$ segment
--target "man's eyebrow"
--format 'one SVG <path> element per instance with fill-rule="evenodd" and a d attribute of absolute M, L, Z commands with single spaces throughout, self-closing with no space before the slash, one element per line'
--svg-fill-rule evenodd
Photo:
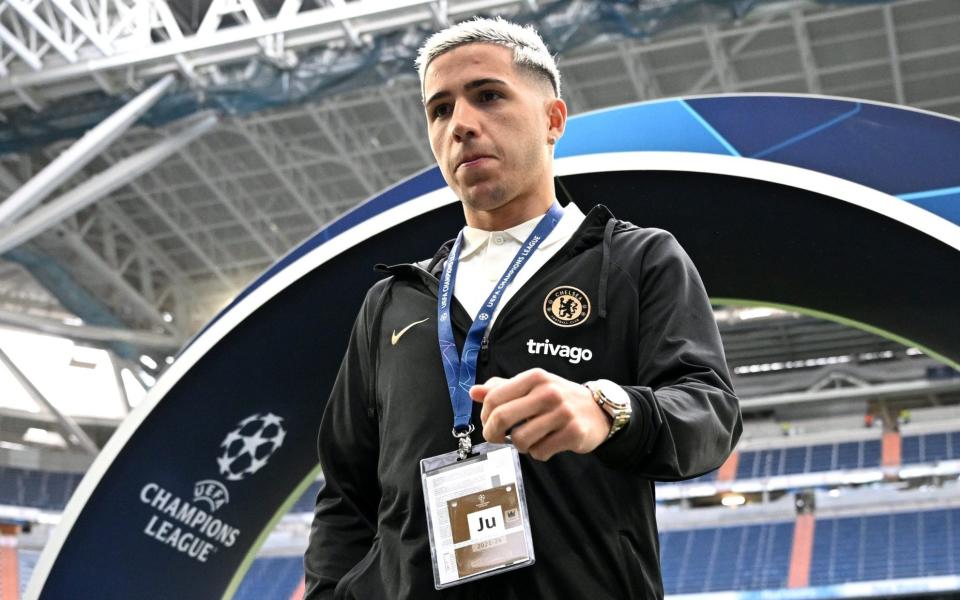
<path fill-rule="evenodd" d="M 490 84 L 494 84 L 507 85 L 506 81 L 494 78 L 483 78 L 477 80 L 471 81 L 464 85 L 464 90 L 469 90 L 484 86 Z"/>
<path fill-rule="evenodd" d="M 462 87 L 467 91 L 491 84 L 507 85 L 507 82 L 503 80 L 495 78 L 481 78 L 467 83 Z M 426 106 L 439 99 L 450 96 L 452 92 L 446 91 L 441 91 L 432 95 L 424 104 Z"/>

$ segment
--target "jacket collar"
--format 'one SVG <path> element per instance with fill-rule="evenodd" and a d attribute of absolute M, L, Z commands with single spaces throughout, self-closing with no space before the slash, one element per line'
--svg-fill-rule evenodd
<path fill-rule="evenodd" d="M 573 234 L 568 243 L 568 249 L 571 254 L 575 254 L 602 241 L 604 233 L 604 228 L 608 220 L 614 217 L 605 205 L 598 204 L 589 211 L 580 226 Z M 434 257 L 425 263 L 417 263 L 433 276 L 439 277 L 444 262 L 448 256 L 455 240 L 451 239 L 444 243 L 438 250 Z"/>
<path fill-rule="evenodd" d="M 543 215 L 539 215 L 520 224 L 502 231 L 496 232 L 487 231 L 467 226 L 463 227 L 463 243 L 460 256 L 461 260 L 465 259 L 486 247 L 494 236 L 501 236 L 512 239 L 518 245 L 522 244 L 532 232 L 543 217 Z M 563 214 L 556 226 L 538 247 L 538 251 L 549 248 L 571 237 L 585 217 L 576 204 L 568 203 L 563 209 Z"/>
<path fill-rule="evenodd" d="M 565 249 L 560 252 L 566 252 L 570 255 L 574 255 L 603 242 L 606 223 L 615 217 L 605 205 L 597 204 L 587 214 L 584 220 L 568 242 Z M 444 262 L 448 256 L 455 240 L 451 239 L 443 244 L 431 259 L 413 263 L 402 263 L 394 265 L 377 264 L 375 268 L 377 271 L 396 276 L 406 273 L 415 272 L 428 273 L 435 278 L 439 278 Z"/>

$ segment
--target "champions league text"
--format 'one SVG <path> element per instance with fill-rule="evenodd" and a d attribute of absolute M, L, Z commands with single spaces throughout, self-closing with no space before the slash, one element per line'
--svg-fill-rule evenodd
<path fill-rule="evenodd" d="M 210 553 L 216 550 L 216 545 L 226 548 L 232 546 L 237 540 L 240 530 L 227 524 L 203 510 L 176 496 L 155 483 L 148 483 L 141 489 L 140 496 L 141 501 L 163 514 L 151 516 L 144 530 L 145 534 L 200 562 L 206 562 Z"/>
<path fill-rule="evenodd" d="M 532 235 L 522 249 L 520 254 L 516 258 L 495 289 L 495 290 L 490 296 L 485 306 L 489 311 L 495 304 L 500 294 L 512 280 L 514 275 L 522 266 L 528 256 L 539 243 L 542 238 L 537 235 Z"/>

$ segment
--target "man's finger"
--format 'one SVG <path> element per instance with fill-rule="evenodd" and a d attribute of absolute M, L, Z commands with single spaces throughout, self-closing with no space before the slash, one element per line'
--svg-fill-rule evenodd
<path fill-rule="evenodd" d="M 489 404 L 489 394 L 481 415 L 481 421 L 484 427 L 484 436 L 489 442 L 502 443 L 509 430 L 524 421 L 548 412 L 555 406 L 556 402 L 548 393 L 534 391 L 530 394 L 510 401 L 497 406 Z"/>
<path fill-rule="evenodd" d="M 490 378 L 482 384 L 476 384 L 472 386 L 469 391 L 469 395 L 474 401 L 483 402 L 488 392 L 493 389 L 501 385 L 507 380 L 503 378 L 494 376 Z"/>
<path fill-rule="evenodd" d="M 508 380 L 499 376 L 495 376 L 487 379 L 483 384 L 478 384 L 482 387 L 490 389 L 498 387 Z"/>
<path fill-rule="evenodd" d="M 526 453 L 533 447 L 540 443 L 548 436 L 563 426 L 564 422 L 563 416 L 555 410 L 534 417 L 514 427 L 511 432 L 511 440 L 519 452 Z"/>
<path fill-rule="evenodd" d="M 536 386 L 550 381 L 548 373 L 541 369 L 531 369 L 501 382 L 490 390 L 484 400 L 483 418 L 487 417 L 492 410 L 503 404 L 525 396 Z"/>
<path fill-rule="evenodd" d="M 487 415 L 489 411 L 486 407 L 486 398 L 490 391 L 502 385 L 507 380 L 500 377 L 491 377 L 486 382 L 472 386 L 469 391 L 469 395 L 473 401 L 485 404 L 481 412 L 481 422 L 485 421 Z"/>
<path fill-rule="evenodd" d="M 473 385 L 469 391 L 469 395 L 474 402 L 483 403 L 487 394 L 490 389 L 484 385 Z"/>
<path fill-rule="evenodd" d="M 549 434 L 543 438 L 529 449 L 528 454 L 535 459 L 539 461 L 547 461 L 557 453 L 571 449 L 573 437 L 569 427 L 565 427 Z"/>

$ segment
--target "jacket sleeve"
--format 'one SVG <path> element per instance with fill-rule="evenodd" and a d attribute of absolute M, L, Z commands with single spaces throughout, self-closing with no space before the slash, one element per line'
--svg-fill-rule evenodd
<path fill-rule="evenodd" d="M 701 279 L 693 263 L 671 234 L 656 229 L 654 235 L 643 243 L 646 247 L 640 255 L 639 299 L 638 380 L 622 386 L 630 397 L 633 413 L 630 423 L 595 451 L 603 461 L 653 479 L 670 481 L 694 477 L 719 467 L 729 455 L 739 439 L 742 423 L 738 399 L 733 390 L 715 318 Z"/>
<path fill-rule="evenodd" d="M 321 421 L 318 444 L 319 458 L 325 483 L 317 498 L 308 547 L 305 554 L 305 600 L 333 599 L 334 590 L 341 578 L 368 553 L 375 535 L 377 508 L 381 494 L 377 477 L 379 438 L 373 391 L 370 326 L 374 313 L 376 285 L 368 295 L 353 327 L 346 352 Z"/>

